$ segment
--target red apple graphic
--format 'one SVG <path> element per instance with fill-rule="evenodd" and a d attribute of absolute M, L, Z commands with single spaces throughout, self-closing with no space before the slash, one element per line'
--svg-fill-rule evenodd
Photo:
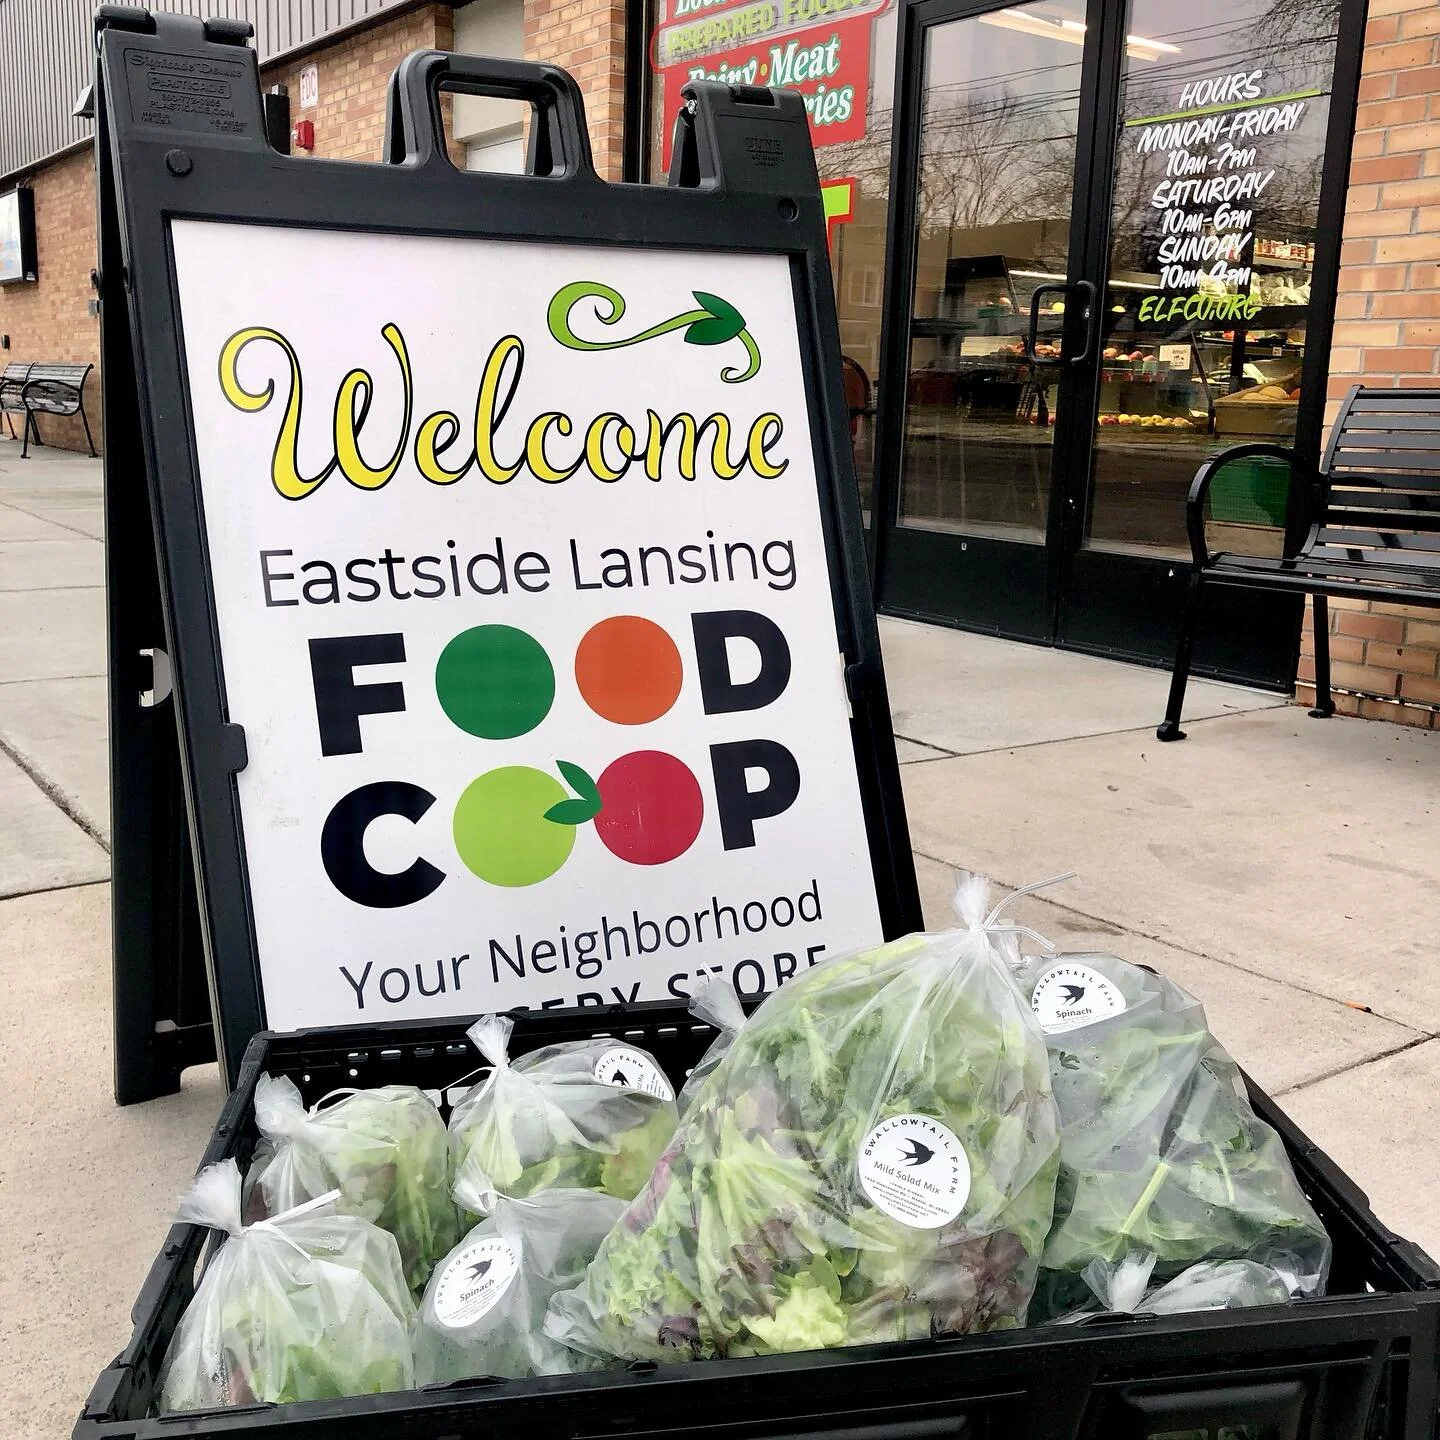
<path fill-rule="evenodd" d="M 597 783 L 602 807 L 594 818 L 595 829 L 605 847 L 619 858 L 636 865 L 659 865 L 685 854 L 697 837 L 703 820 L 704 806 L 700 785 L 691 770 L 675 756 L 658 750 L 641 750 L 622 755 L 604 770 Z"/>

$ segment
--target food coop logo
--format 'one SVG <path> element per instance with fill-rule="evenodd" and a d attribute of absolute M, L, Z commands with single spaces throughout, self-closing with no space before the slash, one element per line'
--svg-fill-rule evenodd
<path fill-rule="evenodd" d="M 661 866 L 688 852 L 700 834 L 707 803 L 700 779 L 685 761 L 663 750 L 637 747 L 612 760 L 597 772 L 573 759 L 558 760 L 555 773 L 523 764 L 502 765 L 475 776 L 455 801 L 451 829 L 455 853 L 472 874 L 490 885 L 515 888 L 534 885 L 557 873 L 571 856 L 579 828 L 589 824 L 608 853 L 633 866 Z M 506 741 L 530 734 L 548 717 L 557 694 L 556 669 L 544 646 L 530 632 L 511 625 L 489 624 L 465 629 L 446 643 L 435 666 L 434 688 L 441 710 L 460 731 L 486 741 Z M 573 679 L 580 696 L 594 714 L 618 726 L 636 728 L 669 713 L 681 694 L 685 668 L 674 636 L 652 619 L 616 614 L 596 622 L 583 635 L 573 656 Z M 379 871 L 365 855 L 365 833 L 383 815 L 418 822 L 436 802 L 437 796 L 409 780 L 389 779 L 362 784 L 334 803 L 321 829 L 320 850 L 325 872 L 336 890 L 359 906 L 397 908 L 422 901 L 445 881 L 447 872 L 421 855 L 400 872 Z M 758 710 L 777 700 L 790 682 L 791 654 L 784 634 L 771 618 L 747 609 L 692 613 L 689 624 L 703 710 L 707 716 Z M 404 635 L 392 633 L 310 639 L 309 650 L 321 749 L 325 757 L 362 753 L 361 717 L 407 710 L 403 682 L 357 683 L 357 668 L 406 660 Z M 753 848 L 757 823 L 784 813 L 799 796 L 800 772 L 793 753 L 776 739 L 756 738 L 710 745 L 709 780 L 724 850 Z M 737 682 L 729 665 L 731 641 L 747 641 L 760 663 L 754 676 Z"/>

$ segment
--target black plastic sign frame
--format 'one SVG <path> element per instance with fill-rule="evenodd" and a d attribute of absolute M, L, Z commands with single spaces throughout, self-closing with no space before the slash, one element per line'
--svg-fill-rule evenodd
<path fill-rule="evenodd" d="M 657 997 L 652 985 L 583 983 L 581 919 L 589 946 L 686 949 L 669 983 L 735 967 L 747 943 L 764 952 L 742 989 L 770 988 L 806 962 L 803 928 L 826 904 L 829 951 L 849 940 L 843 916 L 868 914 L 858 940 L 901 934 L 920 922 L 852 465 L 821 201 L 802 99 L 790 93 L 698 83 L 681 118 L 669 186 L 609 185 L 592 168 L 579 88 L 557 68 L 422 51 L 392 81 L 386 164 L 287 158 L 269 146 L 248 26 L 105 7 L 98 16 L 102 217 L 112 195 L 121 274 L 130 326 L 130 366 L 107 344 L 107 400 L 134 385 L 205 953 L 222 1065 L 232 1082 L 249 1038 L 261 1029 L 468 1013 L 502 1004 L 620 1003 Z M 443 89 L 530 102 L 529 174 L 466 174 L 446 153 Z M 454 941 L 418 912 L 394 969 L 365 972 L 364 943 L 448 877 L 490 947 L 462 986 Z M 352 322 L 337 306 L 317 315 L 314 287 L 338 274 L 364 275 L 394 313 L 360 362 L 315 340 Z M 454 637 L 392 634 L 358 602 L 378 597 L 382 545 L 391 599 L 410 599 L 425 559 Z M 290 984 L 328 934 L 304 929 L 335 897 L 293 858 L 301 830 L 307 863 L 351 903 L 357 925 L 316 963 L 343 974 L 354 1001 Z M 423 767 L 455 752 L 479 776 L 434 807 L 455 847 L 433 866 L 415 837 L 433 801 Z M 311 569 L 285 525 L 334 523 L 335 552 L 373 558 Z M 372 737 L 397 734 L 422 783 L 375 778 Z M 126 954 L 118 946 L 127 888 L 117 848 L 117 995 L 144 967 L 132 913 Z M 728 435 L 707 392 L 752 385 Z M 401 592 L 389 530 L 423 549 Z M 486 449 L 509 416 L 524 465 Z M 149 876 L 143 915 L 157 916 L 174 869 Z M 790 636 L 767 613 L 794 587 Z M 348 610 L 315 575 L 349 576 Z M 624 528 L 595 519 L 611 501 L 630 505 Z M 537 314 L 522 394 L 523 314 Z M 449 976 L 454 986 L 428 1010 L 414 1005 Z M 788 487 L 719 483 L 779 477 L 794 460 Z M 454 412 L 467 394 L 475 408 L 474 437 Z M 419 512 L 445 516 L 432 536 L 414 530 Z M 276 958 L 285 925 L 308 937 Z M 276 539 L 245 530 L 263 508 Z M 533 941 L 535 916 L 549 913 L 550 938 Z M 750 876 L 730 893 L 713 874 Z M 536 981 L 561 971 L 554 1000 Z"/>

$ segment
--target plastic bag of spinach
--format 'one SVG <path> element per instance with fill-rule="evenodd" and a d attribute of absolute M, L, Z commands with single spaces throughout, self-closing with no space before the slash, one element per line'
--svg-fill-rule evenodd
<path fill-rule="evenodd" d="M 295 1209 L 244 1227 L 241 1220 L 241 1177 L 234 1159 L 204 1169 L 178 1206 L 177 1219 L 211 1227 L 229 1236 L 213 1254 L 171 1341 L 158 1379 L 161 1412 L 236 1405 L 328 1399 L 393 1391 L 413 1386 L 412 1332 L 416 1314 L 393 1235 L 356 1216 L 336 1212 L 339 1191 L 331 1191 Z"/>
<path fill-rule="evenodd" d="M 422 1299 L 415 1345 L 416 1383 L 420 1385 L 483 1376 L 518 1379 L 590 1368 L 582 1357 L 543 1334 L 542 1325 L 551 1296 L 578 1284 L 599 1246 L 625 1208 L 625 1202 L 593 1190 L 550 1189 L 524 1199 L 489 1196 L 490 1214 L 476 1225 L 436 1269 Z M 481 1197 L 461 1190 L 460 1202 L 472 1211 L 482 1205 Z"/>
<path fill-rule="evenodd" d="M 1197 1262 L 1166 1283 L 1150 1285 L 1157 1256 L 1152 1253 L 1131 1252 L 1117 1263 L 1093 1260 L 1081 1274 L 1096 1302 L 1061 1318 L 1061 1323 L 1076 1321 L 1099 1311 L 1163 1315 L 1284 1303 L 1299 1292 L 1295 1275 L 1249 1260 L 1210 1260 Z"/>
<path fill-rule="evenodd" d="M 1045 1034 L 1062 1130 L 1061 1171 L 1054 1224 L 1045 1248 L 1031 1321 L 1061 1316 L 1092 1299 L 1084 1274 L 1094 1261 L 1115 1266 L 1131 1251 L 1154 1254 L 1154 1280 L 1161 1286 L 1202 1260 L 1247 1260 L 1293 1278 L 1294 1294 L 1316 1294 L 1328 1273 L 1331 1242 L 1296 1180 L 1280 1137 L 1252 1111 L 1237 1066 L 1208 1030 L 1203 1008 L 1193 996 L 1161 976 L 1110 955 L 1056 955 L 1022 960 L 1017 974 Z"/>
<path fill-rule="evenodd" d="M 739 996 L 732 983 L 721 977 L 713 977 L 698 988 L 688 1007 L 691 1014 L 716 1028 L 719 1032 L 685 1080 L 677 1100 L 679 1114 L 684 1117 L 704 1083 L 730 1049 L 746 1018 Z"/>
<path fill-rule="evenodd" d="M 754 1355 L 1014 1327 L 1023 1322 L 1051 1217 L 1058 1158 L 1058 1126 L 1041 1034 L 987 928 L 983 882 L 968 881 L 956 901 L 966 927 L 938 934 L 922 934 L 823 962 L 770 996 L 750 1018 L 704 1086 L 646 1187 L 602 1246 L 582 1285 L 552 1300 L 546 1333 L 597 1358 L 627 1361 Z"/>
<path fill-rule="evenodd" d="M 486 1213 L 490 1193 L 522 1198 L 552 1188 L 595 1190 L 627 1201 L 639 1191 L 673 1135 L 678 1120 L 673 1088 L 653 1057 L 643 1050 L 604 1037 L 543 1047 L 511 1061 L 507 1052 L 514 1022 L 507 1016 L 486 1015 L 466 1033 L 494 1069 L 456 1104 L 449 1121 L 457 1198 L 476 1214 Z"/>
<path fill-rule="evenodd" d="M 337 1103 L 327 1105 L 328 1096 L 308 1111 L 290 1078 L 262 1075 L 256 1086 L 255 1117 L 261 1140 L 247 1178 L 244 1216 L 247 1222 L 282 1212 L 337 1187 L 341 1192 L 340 1209 L 372 1221 L 396 1236 L 407 1280 L 413 1291 L 422 1289 L 436 1261 L 453 1246 L 460 1233 L 459 1217 L 450 1195 L 449 1144 L 445 1124 L 434 1104 L 418 1087 L 400 1085 L 336 1092 Z"/>

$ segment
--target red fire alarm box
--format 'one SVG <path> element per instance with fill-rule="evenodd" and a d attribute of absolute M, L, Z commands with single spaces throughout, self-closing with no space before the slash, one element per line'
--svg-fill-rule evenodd
<path fill-rule="evenodd" d="M 308 119 L 301 119 L 295 124 L 292 134 L 292 140 L 295 147 L 308 151 L 313 150 L 315 141 L 314 122 Z"/>

